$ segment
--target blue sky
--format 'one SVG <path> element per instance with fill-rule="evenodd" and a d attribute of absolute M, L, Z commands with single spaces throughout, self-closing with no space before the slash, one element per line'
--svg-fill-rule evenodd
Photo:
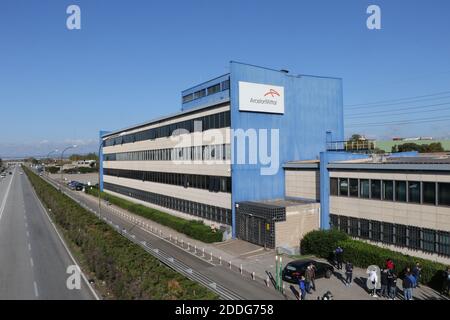
<path fill-rule="evenodd" d="M 234 60 L 298 73 L 342 77 L 344 82 L 344 105 L 350 105 L 446 92 L 450 92 L 450 2 L 446 0 L 424 1 L 420 0 L 374 1 L 355 0 L 337 1 L 264 1 L 258 0 L 205 1 L 157 1 L 91 0 L 87 1 L 1 0 L 0 6 L 0 155 L 45 154 L 53 148 L 72 143 L 80 144 L 79 152 L 94 150 L 99 129 L 116 129 L 179 110 L 181 90 L 227 72 L 228 62 Z M 450 121 L 415 123 L 417 119 L 450 118 L 450 99 L 439 95 L 425 98 L 420 103 L 380 106 L 368 105 L 346 107 L 346 133 L 361 132 L 371 137 L 418 136 L 450 137 Z M 66 7 L 75 3 L 81 7 L 82 30 L 71 31 L 66 28 Z M 371 4 L 380 5 L 382 14 L 382 30 L 367 30 L 366 25 L 366 8 Z M 415 120 L 407 125 L 388 124 L 377 127 L 363 123 Z M 414 112 L 401 112 L 397 115 L 388 114 L 390 110 L 406 110 L 413 105 Z M 442 103 L 434 108 L 427 105 Z"/>

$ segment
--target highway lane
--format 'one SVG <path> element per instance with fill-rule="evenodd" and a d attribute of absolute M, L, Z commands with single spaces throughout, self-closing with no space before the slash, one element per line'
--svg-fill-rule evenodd
<path fill-rule="evenodd" d="M 114 214 L 108 207 L 102 205 L 102 214 L 115 225 L 119 226 L 121 230 L 125 229 L 129 234 L 133 234 L 138 241 L 144 241 L 149 244 L 152 248 L 157 248 L 193 270 L 209 278 L 213 282 L 218 284 L 237 294 L 244 299 L 259 300 L 272 300 L 285 299 L 280 293 L 271 288 L 268 288 L 261 283 L 242 276 L 238 273 L 229 271 L 225 263 L 222 265 L 208 263 L 204 259 L 195 256 L 189 253 L 175 245 L 164 240 L 142 228 L 131 223 L 127 220 Z M 98 209 L 98 203 L 92 197 L 89 201 L 77 191 L 73 191 L 64 187 L 65 192 L 91 209 L 95 211 Z M 50 181 L 55 185 L 56 181 Z"/>
<path fill-rule="evenodd" d="M 69 276 L 66 272 L 68 266 L 75 264 L 58 235 L 36 196 L 25 174 L 18 174 L 22 169 L 15 167 L 12 175 L 8 175 L 0 183 L 0 299 L 57 299 L 70 300 L 75 299 L 79 300 L 94 299 L 95 296 L 86 283 L 81 279 L 81 289 L 69 290 L 66 285 L 66 281 Z"/>

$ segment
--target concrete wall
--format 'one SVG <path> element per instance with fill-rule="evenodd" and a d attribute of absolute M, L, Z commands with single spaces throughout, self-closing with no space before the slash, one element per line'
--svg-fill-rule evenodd
<path fill-rule="evenodd" d="M 285 169 L 285 179 L 286 197 L 298 198 L 305 199 L 309 199 L 319 201 L 320 199 L 320 174 L 319 170 L 291 170 Z"/>
<path fill-rule="evenodd" d="M 275 246 L 289 249 L 297 253 L 299 252 L 300 242 L 304 235 L 313 230 L 319 229 L 320 207 L 319 203 L 313 203 L 309 204 L 305 204 L 286 208 L 286 221 L 275 223 Z"/>

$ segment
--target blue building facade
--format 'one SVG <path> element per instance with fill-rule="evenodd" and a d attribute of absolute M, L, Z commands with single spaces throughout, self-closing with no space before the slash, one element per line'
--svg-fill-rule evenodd
<path fill-rule="evenodd" d="M 338 78 L 291 74 L 285 70 L 275 70 L 232 61 L 228 73 L 183 91 L 181 95 L 181 115 L 219 105 L 230 104 L 231 180 L 232 235 L 236 238 L 236 204 L 245 201 L 259 201 L 285 198 L 285 181 L 282 164 L 294 160 L 320 159 L 321 153 L 327 150 L 327 136 L 332 136 L 333 140 L 344 140 L 342 80 Z M 250 94 L 255 94 L 249 100 L 253 105 L 260 104 L 262 109 L 249 110 L 246 105 L 249 101 L 239 101 Z M 251 148 L 250 138 L 253 132 L 257 135 L 256 150 Z M 240 153 L 241 142 L 245 143 L 244 154 Z M 247 87 L 256 88 L 256 94 L 251 90 L 244 92 Z M 237 134 L 237 130 L 244 134 L 244 141 Z M 105 132 L 100 132 L 101 139 L 105 139 Z M 258 88 L 263 88 L 262 95 L 257 92 Z M 103 177 L 102 172 L 100 187 L 103 188 Z M 238 158 L 246 160 L 239 163 Z M 269 111 L 274 106 L 274 112 Z M 256 162 L 249 161 L 256 158 Z M 164 117 L 156 120 L 161 121 Z M 103 159 L 101 154 L 101 165 Z"/>

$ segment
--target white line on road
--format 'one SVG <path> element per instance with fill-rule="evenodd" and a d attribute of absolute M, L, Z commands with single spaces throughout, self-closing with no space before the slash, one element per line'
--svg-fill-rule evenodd
<path fill-rule="evenodd" d="M 28 244 L 28 250 L 31 251 L 31 246 L 32 245 Z"/>
<path fill-rule="evenodd" d="M 0 208 L 0 222 L 2 217 L 6 204 L 6 201 L 8 197 L 9 192 L 15 175 L 15 170 L 14 170 L 6 192 L 2 202 L 2 204 Z"/>
<path fill-rule="evenodd" d="M 34 262 L 32 258 L 30 258 L 30 261 L 31 267 L 34 267 Z"/>
<path fill-rule="evenodd" d="M 38 289 L 36 281 L 34 281 L 34 288 L 35 296 L 38 297 L 39 296 Z"/>
<path fill-rule="evenodd" d="M 27 237 L 29 237 L 30 236 L 28 230 L 26 233 Z"/>

